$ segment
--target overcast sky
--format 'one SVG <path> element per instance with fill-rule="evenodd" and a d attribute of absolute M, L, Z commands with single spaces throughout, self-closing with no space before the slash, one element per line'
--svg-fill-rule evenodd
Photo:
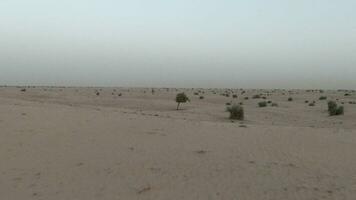
<path fill-rule="evenodd" d="M 253 88 L 305 88 L 356 89 L 356 0 L 209 0 L 26 0 L 0 0 L 0 84 L 13 84 L 100 86 L 224 87 Z"/>

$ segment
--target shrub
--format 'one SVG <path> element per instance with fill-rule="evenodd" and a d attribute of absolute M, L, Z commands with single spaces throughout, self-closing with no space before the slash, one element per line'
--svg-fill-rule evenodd
<path fill-rule="evenodd" d="M 261 97 L 261 96 L 257 94 L 258 95 L 255 95 L 251 98 L 256 99 L 262 98 Z"/>
<path fill-rule="evenodd" d="M 226 109 L 230 114 L 229 118 L 231 119 L 242 120 L 244 119 L 244 110 L 242 106 L 238 105 L 233 105 L 231 106 L 226 108 Z"/>
<path fill-rule="evenodd" d="M 329 101 L 328 104 L 328 111 L 330 116 L 339 115 L 343 115 L 344 113 L 344 107 L 342 106 L 338 106 L 336 102 L 334 101 Z"/>
<path fill-rule="evenodd" d="M 248 100 L 250 98 L 248 97 L 244 97 L 245 100 Z"/>
<path fill-rule="evenodd" d="M 309 106 L 315 106 L 315 104 L 316 103 L 313 102 L 309 103 Z"/>
<path fill-rule="evenodd" d="M 231 96 L 234 98 L 236 98 L 239 97 L 235 94 Z"/>
<path fill-rule="evenodd" d="M 24 88 L 20 90 L 22 91 L 20 92 L 26 92 L 26 89 Z"/>
<path fill-rule="evenodd" d="M 178 103 L 177 106 L 177 110 L 179 109 L 179 105 L 182 103 L 187 103 L 185 102 L 190 101 L 186 94 L 183 92 L 184 93 L 179 93 L 176 95 L 176 99 L 174 100 Z"/>
<path fill-rule="evenodd" d="M 266 102 L 269 104 L 271 104 L 273 102 L 270 100 Z"/>
<path fill-rule="evenodd" d="M 204 99 L 204 96 L 200 96 L 199 99 Z"/>
<path fill-rule="evenodd" d="M 274 107 L 278 107 L 278 104 L 276 103 L 272 103 L 272 105 L 270 106 Z"/>
<path fill-rule="evenodd" d="M 266 107 L 267 106 L 267 102 L 265 101 L 261 101 L 263 102 L 259 102 L 258 105 L 260 107 Z"/>
<path fill-rule="evenodd" d="M 293 99 L 294 98 L 290 97 L 289 96 L 288 101 L 293 101 Z"/>
<path fill-rule="evenodd" d="M 307 101 L 306 99 L 305 103 L 309 103 L 308 99 Z"/>
<path fill-rule="evenodd" d="M 319 100 L 326 100 L 328 98 L 326 96 L 323 96 L 319 97 Z"/>
<path fill-rule="evenodd" d="M 230 105 L 232 104 L 229 102 L 228 101 L 225 105 L 229 106 Z"/>

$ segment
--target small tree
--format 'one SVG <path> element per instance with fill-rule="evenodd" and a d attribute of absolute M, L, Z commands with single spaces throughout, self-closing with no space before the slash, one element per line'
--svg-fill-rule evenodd
<path fill-rule="evenodd" d="M 238 105 L 235 104 L 235 105 L 230 106 L 225 109 L 230 113 L 229 119 L 230 117 L 230 119 L 243 120 L 244 118 L 244 111 L 242 106 Z"/>
<path fill-rule="evenodd" d="M 177 106 L 177 111 L 179 108 L 180 103 L 187 103 L 185 102 L 190 101 L 186 94 L 183 92 L 184 93 L 179 93 L 176 95 L 176 99 L 174 100 L 178 103 Z"/>

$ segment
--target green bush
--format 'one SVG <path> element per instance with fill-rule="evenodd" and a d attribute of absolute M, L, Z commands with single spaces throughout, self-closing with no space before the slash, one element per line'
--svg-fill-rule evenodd
<path fill-rule="evenodd" d="M 344 107 L 342 106 L 338 106 L 336 102 L 334 101 L 329 101 L 328 104 L 328 111 L 330 116 L 339 115 L 343 115 L 344 113 Z"/>
<path fill-rule="evenodd" d="M 293 101 L 293 99 L 294 98 L 290 97 L 289 96 L 288 101 Z"/>
<path fill-rule="evenodd" d="M 233 105 L 226 108 L 226 109 L 230 114 L 229 118 L 231 119 L 242 120 L 244 119 L 244 110 L 242 106 L 238 105 Z"/>
<path fill-rule="evenodd" d="M 186 103 L 186 102 L 190 101 L 186 94 L 183 92 L 184 93 L 179 93 L 176 95 L 176 99 L 174 100 L 178 103 L 177 107 L 177 111 L 179 109 L 179 105 L 182 103 Z"/>
<path fill-rule="evenodd" d="M 204 99 L 204 96 L 200 96 L 199 99 Z"/>
<path fill-rule="evenodd" d="M 234 98 L 236 98 L 239 97 L 235 94 L 231 96 Z"/>
<path fill-rule="evenodd" d="M 263 102 L 259 102 L 258 105 L 260 107 L 266 107 L 267 106 L 267 102 L 265 101 L 261 101 Z"/>

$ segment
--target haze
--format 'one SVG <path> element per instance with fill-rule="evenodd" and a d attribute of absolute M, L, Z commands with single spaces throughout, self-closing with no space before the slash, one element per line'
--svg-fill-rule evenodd
<path fill-rule="evenodd" d="M 60 0 L 1 0 L 0 5 L 0 84 L 15 85 L 55 85 L 78 86 L 187 87 L 286 88 L 295 88 L 352 89 L 356 88 L 356 0 L 300 0 L 296 1 L 276 0 L 267 1 L 263 0 L 237 1 L 219 0 L 200 0 L 144 1 L 132 0 L 128 1 L 110 0 Z"/>

